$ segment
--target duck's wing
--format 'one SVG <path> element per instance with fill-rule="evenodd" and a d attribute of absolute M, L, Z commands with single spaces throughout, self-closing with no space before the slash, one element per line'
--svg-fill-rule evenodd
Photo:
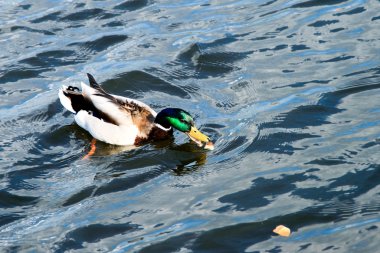
<path fill-rule="evenodd" d="M 110 118 L 112 122 L 117 125 L 128 125 L 135 124 L 133 125 L 153 124 L 154 119 L 157 114 L 154 110 L 147 105 L 139 101 L 132 99 L 120 96 L 110 94 L 104 91 L 100 86 L 95 80 L 91 74 L 87 74 L 89 78 L 90 86 L 89 86 L 82 82 L 81 85 L 83 97 L 88 101 L 90 101 L 96 109 L 109 118 Z"/>

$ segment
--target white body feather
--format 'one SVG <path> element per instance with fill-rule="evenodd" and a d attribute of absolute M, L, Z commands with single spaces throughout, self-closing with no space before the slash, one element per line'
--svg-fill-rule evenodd
<path fill-rule="evenodd" d="M 81 109 L 74 117 L 77 124 L 81 127 L 86 130 L 95 138 L 101 141 L 112 144 L 117 145 L 133 145 L 138 134 L 138 130 L 136 126 L 132 124 L 128 126 L 129 125 L 123 125 L 119 126 L 106 122 L 95 117 L 91 115 L 87 112 Z"/>

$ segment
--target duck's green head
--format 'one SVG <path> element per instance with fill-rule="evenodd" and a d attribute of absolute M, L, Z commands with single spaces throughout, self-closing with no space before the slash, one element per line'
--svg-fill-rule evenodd
<path fill-rule="evenodd" d="M 155 121 L 155 123 L 159 124 L 165 128 L 169 128 L 172 127 L 180 131 L 185 133 L 194 141 L 200 146 L 204 144 L 210 143 L 209 137 L 200 132 L 195 126 L 194 121 L 191 115 L 187 112 L 181 109 L 177 108 L 166 108 L 157 114 Z"/>

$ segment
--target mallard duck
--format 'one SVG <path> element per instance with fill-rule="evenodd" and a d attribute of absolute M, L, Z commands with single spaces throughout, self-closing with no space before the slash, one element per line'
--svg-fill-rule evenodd
<path fill-rule="evenodd" d="M 114 145 L 140 145 L 150 141 L 157 141 L 171 138 L 174 128 L 184 133 L 199 146 L 208 149 L 213 149 L 213 145 L 209 138 L 198 130 L 195 125 L 192 116 L 184 110 L 177 108 L 167 108 L 157 113 L 149 106 L 137 100 L 107 93 L 96 81 L 91 74 L 87 74 L 90 86 L 81 81 L 81 91 L 78 87 L 70 86 L 62 86 L 58 93 L 61 104 L 68 110 L 75 114 L 74 119 L 79 126 L 87 131 L 96 139 Z"/>

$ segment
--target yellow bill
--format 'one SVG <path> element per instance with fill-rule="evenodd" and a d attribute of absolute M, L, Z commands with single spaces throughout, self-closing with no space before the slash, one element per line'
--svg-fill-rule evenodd
<path fill-rule="evenodd" d="M 192 126 L 190 132 L 188 132 L 188 135 L 192 138 L 199 141 L 207 143 L 209 142 L 209 138 L 198 130 L 195 126 Z"/>

